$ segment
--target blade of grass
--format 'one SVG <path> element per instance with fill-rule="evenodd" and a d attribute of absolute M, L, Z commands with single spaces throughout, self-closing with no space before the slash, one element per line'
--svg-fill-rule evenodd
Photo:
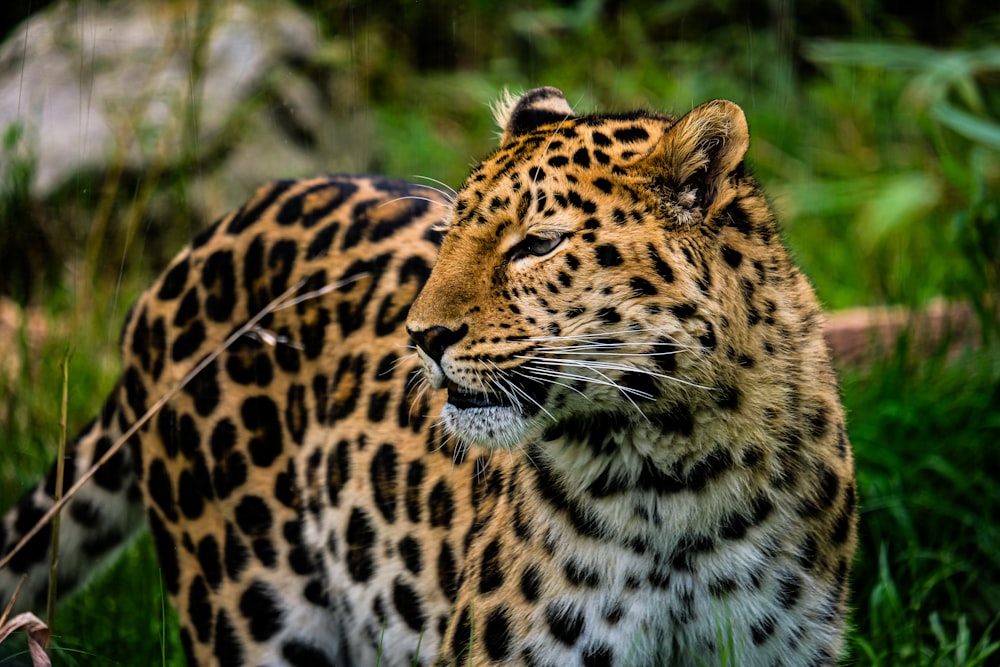
<path fill-rule="evenodd" d="M 167 649 L 167 614 L 165 604 L 165 598 L 163 584 L 162 569 L 158 570 L 160 576 L 158 578 L 160 593 L 161 621 L 160 643 L 161 649 L 161 665 L 167 665 L 166 653 Z"/>
<path fill-rule="evenodd" d="M 996 150 L 1000 150 L 1000 126 L 966 112 L 947 102 L 940 102 L 932 107 L 930 113 L 935 119 L 955 132 L 971 140 L 990 147 Z"/>
<path fill-rule="evenodd" d="M 68 406 L 68 388 L 69 366 L 72 351 L 67 348 L 61 361 L 62 385 L 60 427 L 60 433 L 56 465 L 56 478 L 55 501 L 58 506 L 62 498 L 65 468 L 65 458 L 67 442 Z M 47 598 L 46 621 L 50 630 L 54 630 L 55 606 L 57 595 L 60 521 L 61 513 L 57 511 L 53 517 L 51 542 L 50 565 Z"/>
<path fill-rule="evenodd" d="M 8 603 L 2 614 L 0 614 L 0 628 L 6 623 L 12 612 L 14 605 L 27 578 L 27 574 L 21 576 L 21 578 Z"/>

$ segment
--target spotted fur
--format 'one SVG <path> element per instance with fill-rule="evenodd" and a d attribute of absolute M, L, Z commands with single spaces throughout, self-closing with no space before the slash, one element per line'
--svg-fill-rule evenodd
<path fill-rule="evenodd" d="M 145 522 L 153 534 L 165 583 L 182 619 L 182 641 L 191 664 L 346 665 L 390 664 L 833 665 L 840 653 L 856 518 L 852 460 L 836 381 L 820 331 L 820 313 L 813 291 L 782 248 L 768 204 L 743 163 L 749 137 L 742 111 L 729 101 L 709 102 L 680 119 L 648 112 L 576 116 L 559 90 L 544 87 L 500 106 L 502 141 L 452 198 L 420 186 L 375 178 L 335 177 L 272 184 L 199 236 L 140 299 L 124 328 L 122 377 L 98 418 L 79 435 L 71 454 L 67 486 L 195 366 L 259 311 L 286 299 L 173 397 L 69 504 L 61 535 L 60 583 L 70 589 Z M 46 529 L 0 573 L 0 597 L 27 572 L 27 600 L 41 598 L 46 576 Z M 5 515 L 0 534 L 6 552 L 52 503 L 52 475 Z"/>

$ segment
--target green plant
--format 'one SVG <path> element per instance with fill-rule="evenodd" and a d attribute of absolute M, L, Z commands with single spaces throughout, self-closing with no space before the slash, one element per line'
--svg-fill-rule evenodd
<path fill-rule="evenodd" d="M 811 176 L 790 181 L 786 188 L 797 216 L 796 226 L 819 224 L 828 240 L 835 239 L 865 260 L 858 268 L 865 281 L 859 286 L 854 276 L 845 276 L 853 291 L 865 287 L 875 302 L 917 303 L 938 295 L 967 299 L 975 306 L 989 335 L 995 327 L 1000 287 L 1000 201 L 993 195 L 1000 186 L 1000 95 L 986 83 L 1000 72 L 1000 48 L 993 46 L 966 51 L 893 44 L 816 41 L 807 44 L 806 56 L 829 72 L 829 82 L 816 85 L 813 94 L 828 110 L 825 115 L 836 130 L 812 159 Z M 820 266 L 843 261 L 839 256 L 827 262 L 817 254 L 830 248 L 804 235 L 798 247 Z M 820 269 L 817 280 L 845 280 L 843 272 Z"/>

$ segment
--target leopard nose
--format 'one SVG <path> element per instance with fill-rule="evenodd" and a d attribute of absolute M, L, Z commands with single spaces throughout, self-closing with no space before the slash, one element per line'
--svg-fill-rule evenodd
<path fill-rule="evenodd" d="M 441 326 L 435 326 L 422 330 L 407 329 L 414 343 L 425 352 L 435 363 L 439 363 L 446 349 L 463 338 L 468 333 L 468 325 L 464 324 L 456 330 Z"/>

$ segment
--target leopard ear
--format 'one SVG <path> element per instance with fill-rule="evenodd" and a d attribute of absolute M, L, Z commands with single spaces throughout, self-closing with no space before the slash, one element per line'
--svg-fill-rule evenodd
<path fill-rule="evenodd" d="M 653 177 L 668 200 L 668 205 L 678 206 L 678 215 L 687 207 L 689 219 L 707 216 L 730 174 L 742 163 L 749 146 L 749 133 L 744 111 L 735 103 L 725 100 L 715 100 L 699 106 L 677 121 L 664 135 L 650 157 L 649 167 L 654 171 Z"/>
<path fill-rule="evenodd" d="M 506 92 L 493 108 L 494 117 L 499 127 L 503 129 L 501 143 L 527 133 L 544 124 L 555 123 L 576 117 L 560 89 L 552 87 L 544 87 L 529 91 L 518 98 Z"/>

